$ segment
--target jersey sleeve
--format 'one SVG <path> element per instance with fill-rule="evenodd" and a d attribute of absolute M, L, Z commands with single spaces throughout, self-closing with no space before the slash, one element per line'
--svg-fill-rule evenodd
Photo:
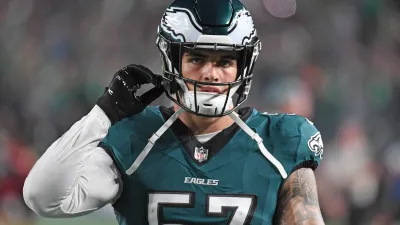
<path fill-rule="evenodd" d="M 296 153 L 296 162 L 295 164 L 297 168 L 304 167 L 312 168 L 314 171 L 318 166 L 323 157 L 323 143 L 322 139 L 321 134 L 318 130 L 313 123 L 306 119 L 303 123 L 301 123 L 299 128 L 301 137 Z"/>
<path fill-rule="evenodd" d="M 301 116 L 292 114 L 285 114 L 276 116 L 276 122 L 272 122 L 272 131 L 273 153 L 277 158 L 282 163 L 286 170 L 290 173 L 297 169 L 305 167 L 308 168 L 316 169 L 320 163 L 323 157 L 323 144 L 320 132 L 318 130 L 314 125 L 314 124 L 307 119 Z"/>

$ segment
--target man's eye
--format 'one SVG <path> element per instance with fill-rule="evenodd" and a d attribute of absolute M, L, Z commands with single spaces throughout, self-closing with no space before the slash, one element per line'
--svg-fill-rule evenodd
<path fill-rule="evenodd" d="M 220 60 L 218 64 L 219 66 L 224 67 L 228 67 L 233 65 L 233 62 L 230 60 Z"/>
<path fill-rule="evenodd" d="M 195 64 L 201 64 L 203 61 L 203 59 L 201 58 L 192 57 L 194 58 L 189 58 L 189 62 Z"/>

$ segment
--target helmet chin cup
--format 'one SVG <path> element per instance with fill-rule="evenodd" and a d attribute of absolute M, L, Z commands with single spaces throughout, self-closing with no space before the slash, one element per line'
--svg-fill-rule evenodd
<path fill-rule="evenodd" d="M 200 114 L 211 116 L 216 116 L 224 113 L 230 110 L 233 106 L 232 98 L 224 94 L 213 93 L 207 92 L 198 92 L 194 93 L 194 91 L 187 91 L 189 92 L 184 92 L 183 97 L 184 102 L 185 106 L 191 110 Z"/>

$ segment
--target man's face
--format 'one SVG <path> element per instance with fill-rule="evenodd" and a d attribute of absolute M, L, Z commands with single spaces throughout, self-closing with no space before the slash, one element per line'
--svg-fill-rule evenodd
<path fill-rule="evenodd" d="M 198 81 L 215 83 L 219 83 L 232 82 L 236 80 L 237 72 L 237 55 L 233 52 L 226 52 L 207 50 L 191 50 L 185 52 L 182 59 L 182 73 L 183 77 Z M 198 85 L 198 91 L 207 92 L 213 92 L 222 94 L 227 92 L 228 86 L 216 86 L 214 85 L 210 86 Z M 187 83 L 189 91 L 193 91 L 194 87 L 192 83 Z"/>

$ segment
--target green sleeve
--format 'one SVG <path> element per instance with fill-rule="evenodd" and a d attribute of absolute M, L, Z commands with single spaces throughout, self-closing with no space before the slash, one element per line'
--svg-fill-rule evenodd
<path fill-rule="evenodd" d="M 323 143 L 322 139 L 321 134 L 314 125 L 309 121 L 306 118 L 305 121 L 301 124 L 299 128 L 301 136 L 297 149 L 296 154 L 296 164 L 295 162 L 296 167 L 307 167 L 312 168 L 314 171 L 318 166 L 323 157 Z"/>
<path fill-rule="evenodd" d="M 318 166 L 323 156 L 323 144 L 320 133 L 314 125 L 314 124 L 302 116 L 291 114 L 286 114 L 279 116 L 273 126 L 273 135 L 272 137 L 275 149 L 274 148 L 274 153 L 283 164 L 287 171 L 292 172 L 297 169 L 303 167 L 312 168 L 314 171 Z"/>

